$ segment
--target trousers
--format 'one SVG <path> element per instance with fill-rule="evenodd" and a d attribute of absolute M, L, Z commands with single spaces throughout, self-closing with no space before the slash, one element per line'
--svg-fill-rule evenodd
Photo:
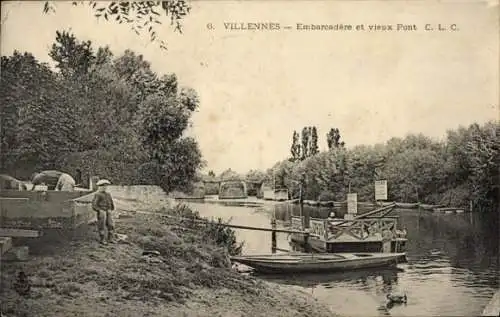
<path fill-rule="evenodd" d="M 97 214 L 97 223 L 99 234 L 101 238 L 105 237 L 106 232 L 106 228 L 108 232 L 108 238 L 110 235 L 111 237 L 114 230 L 114 225 L 112 215 L 111 216 L 111 211 L 107 210 L 109 211 L 98 211 Z"/>

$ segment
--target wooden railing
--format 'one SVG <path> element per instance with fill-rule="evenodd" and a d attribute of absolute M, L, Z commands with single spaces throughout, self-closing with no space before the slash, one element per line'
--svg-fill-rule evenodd
<path fill-rule="evenodd" d="M 387 217 L 377 218 L 363 218 L 351 220 L 339 220 L 333 221 L 330 219 L 324 219 L 310 218 L 310 233 L 321 237 L 325 240 L 333 240 L 338 238 L 343 235 L 347 235 L 362 241 L 371 238 L 383 239 L 385 233 L 387 238 L 393 239 L 397 236 L 396 232 L 397 228 L 397 218 L 393 217 Z M 292 227 L 296 230 L 301 230 L 303 221 L 298 217 L 293 216 L 292 219 Z M 335 223 L 342 222 L 338 225 Z"/>
<path fill-rule="evenodd" d="M 304 219 L 305 217 L 301 216 L 303 217 L 292 216 L 291 221 L 291 225 L 292 229 L 297 230 L 303 230 L 304 226 Z"/>

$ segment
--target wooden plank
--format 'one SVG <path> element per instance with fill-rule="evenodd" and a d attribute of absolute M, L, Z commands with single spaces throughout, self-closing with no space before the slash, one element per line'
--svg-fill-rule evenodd
<path fill-rule="evenodd" d="M 40 231 L 23 229 L 5 228 L 0 228 L 0 236 L 5 237 L 31 237 L 36 238 L 34 237 L 39 237 L 43 234 Z"/>
<path fill-rule="evenodd" d="M 12 248 L 12 238 L 8 237 L 0 237 L 0 255 L 4 254 L 6 252 L 10 249 Z"/>

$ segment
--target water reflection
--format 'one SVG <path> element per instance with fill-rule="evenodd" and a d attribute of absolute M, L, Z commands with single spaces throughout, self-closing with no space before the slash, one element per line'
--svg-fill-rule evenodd
<path fill-rule="evenodd" d="M 309 288 L 313 288 L 319 286 L 330 288 L 339 282 L 348 283 L 360 283 L 368 287 L 372 284 L 368 281 L 384 286 L 386 290 L 390 291 L 390 286 L 397 282 L 397 273 L 405 271 L 400 268 L 389 268 L 387 269 L 375 269 L 346 272 L 341 272 L 325 274 L 316 274 L 312 273 L 306 274 L 288 275 L 284 276 L 278 274 L 274 275 L 253 273 L 252 275 L 274 282 L 282 284 L 299 286 Z"/>

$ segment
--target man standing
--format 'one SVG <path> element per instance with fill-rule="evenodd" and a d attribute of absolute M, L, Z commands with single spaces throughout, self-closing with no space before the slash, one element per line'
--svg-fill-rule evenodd
<path fill-rule="evenodd" d="M 66 173 L 62 173 L 58 180 L 57 184 L 56 185 L 55 190 L 64 191 L 74 191 L 74 187 L 76 186 L 76 183 L 72 176 Z"/>
<path fill-rule="evenodd" d="M 110 194 L 106 191 L 107 187 L 110 183 L 108 180 L 102 179 L 97 182 L 98 189 L 94 196 L 92 204 L 92 208 L 97 212 L 98 228 L 100 239 L 100 244 L 107 244 L 105 237 L 106 229 L 108 233 L 107 237 L 108 242 L 113 243 L 114 241 L 114 226 L 112 217 L 111 213 L 114 209 L 114 205 L 113 200 Z"/>

